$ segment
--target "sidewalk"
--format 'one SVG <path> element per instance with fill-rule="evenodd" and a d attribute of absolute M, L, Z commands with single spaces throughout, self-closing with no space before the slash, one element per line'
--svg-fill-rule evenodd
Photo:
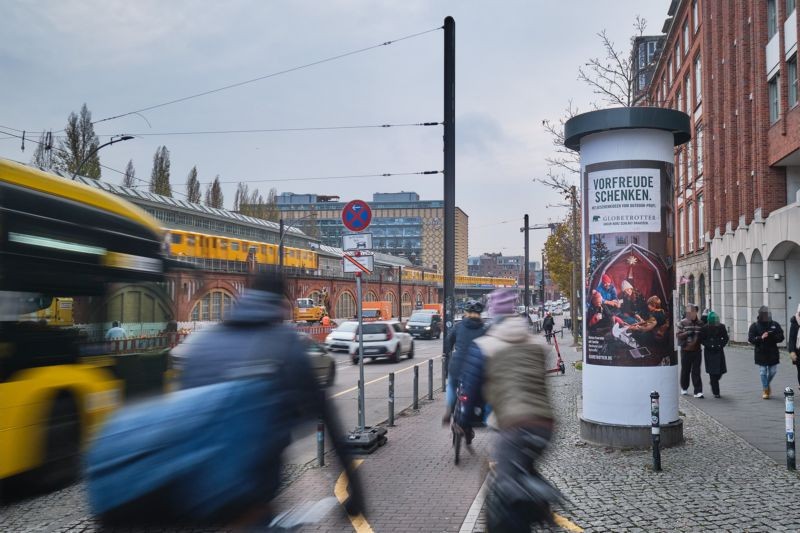
<path fill-rule="evenodd" d="M 571 501 L 564 509 L 555 509 L 568 529 L 556 528 L 550 531 L 622 532 L 681 531 L 771 532 L 800 530 L 800 509 L 795 502 L 800 489 L 800 477 L 785 469 L 785 462 L 774 460 L 746 441 L 748 422 L 776 438 L 778 448 L 783 444 L 782 422 L 773 427 L 783 417 L 782 400 L 750 401 L 753 392 L 758 393 L 758 377 L 748 351 L 733 349 L 729 356 L 729 373 L 722 381 L 723 399 L 681 399 L 680 408 L 686 442 L 678 447 L 662 450 L 663 473 L 651 472 L 651 451 L 616 450 L 587 445 L 579 440 L 577 410 L 581 389 L 581 373 L 569 364 L 580 359 L 568 335 L 559 340 L 567 367 L 567 375 L 548 378 L 559 426 L 553 443 L 540 469 Z M 448 431 L 440 426 L 442 403 L 440 392 L 435 401 L 422 404 L 420 410 L 398 418 L 397 427 L 390 430 L 388 445 L 365 458 L 360 468 L 368 500 L 366 521 L 373 532 L 431 532 L 486 531 L 483 512 L 475 519 L 484 502 L 476 496 L 483 480 L 491 436 L 485 429 L 477 434 L 474 457 L 464 454 L 460 466 L 454 466 Z M 323 468 L 309 468 L 278 497 L 278 506 L 286 506 L 332 495 L 341 470 L 337 464 Z M 355 528 L 341 510 L 306 531 L 370 531 L 364 523 Z M 794 366 L 782 364 L 778 376 L 791 377 Z M 742 438 L 725 426 L 729 419 L 737 422 Z M 772 439 L 764 437 L 758 445 L 767 448 Z"/>

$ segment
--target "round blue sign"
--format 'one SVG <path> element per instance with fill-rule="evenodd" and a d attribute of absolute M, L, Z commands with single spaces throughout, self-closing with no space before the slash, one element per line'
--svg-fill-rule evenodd
<path fill-rule="evenodd" d="M 362 231 L 368 227 L 371 221 L 372 215 L 371 210 L 368 204 L 361 200 L 354 200 L 346 204 L 342 212 L 342 221 L 346 228 L 352 231 L 357 232 Z"/>

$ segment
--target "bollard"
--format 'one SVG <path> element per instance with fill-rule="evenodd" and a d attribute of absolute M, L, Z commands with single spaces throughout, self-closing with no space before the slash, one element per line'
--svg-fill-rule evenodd
<path fill-rule="evenodd" d="M 792 388 L 788 387 L 784 390 L 785 400 L 785 415 L 786 437 L 786 445 L 787 469 L 792 470 L 796 470 L 795 443 L 794 397 L 794 393 Z"/>
<path fill-rule="evenodd" d="M 418 404 L 418 391 L 419 369 L 419 365 L 415 365 L 413 371 L 413 409 L 417 411 L 419 407 Z"/>
<path fill-rule="evenodd" d="M 389 375 L 389 382 L 388 405 L 388 426 L 393 428 L 394 424 L 395 414 L 394 410 L 395 394 L 394 396 L 395 384 L 395 373 L 391 372 Z"/>
<path fill-rule="evenodd" d="M 433 400 L 433 359 L 429 359 L 428 362 L 428 400 Z"/>
<path fill-rule="evenodd" d="M 319 417 L 317 425 L 317 463 L 319 467 L 325 466 L 324 453 L 325 442 L 324 425 L 323 418 Z"/>
<path fill-rule="evenodd" d="M 442 360 L 442 370 L 441 375 L 442 387 L 442 391 L 446 391 L 447 369 L 448 371 L 447 364 L 447 359 L 446 357 L 442 357 L 441 362 Z"/>
<path fill-rule="evenodd" d="M 659 400 L 659 392 L 654 391 L 650 393 L 651 403 L 651 429 L 653 453 L 653 470 L 657 472 L 661 470 L 660 441 L 660 423 Z"/>

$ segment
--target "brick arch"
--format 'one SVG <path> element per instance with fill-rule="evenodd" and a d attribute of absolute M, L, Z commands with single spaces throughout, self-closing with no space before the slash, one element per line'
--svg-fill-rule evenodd
<path fill-rule="evenodd" d="M 398 316 L 399 306 L 400 304 L 398 296 L 394 288 L 390 289 L 384 289 L 382 293 L 381 300 L 388 301 L 392 301 L 392 316 L 396 317 Z"/>
<path fill-rule="evenodd" d="M 204 284 L 193 294 L 192 298 L 188 301 L 185 312 L 186 316 L 175 318 L 180 321 L 186 321 L 190 320 L 191 314 L 197 302 L 204 298 L 207 294 L 213 291 L 221 291 L 226 292 L 236 300 L 242 295 L 236 284 L 223 280 L 216 280 L 213 282 L 208 282 Z"/>
<path fill-rule="evenodd" d="M 348 289 L 344 289 L 337 292 L 334 298 L 331 299 L 331 305 L 332 309 L 330 309 L 331 315 L 334 319 L 349 319 L 356 314 L 356 310 L 353 308 L 353 315 L 349 316 L 339 316 L 339 304 L 343 296 L 351 298 L 354 304 L 354 306 L 357 305 L 357 301 L 356 296 L 354 292 Z"/>

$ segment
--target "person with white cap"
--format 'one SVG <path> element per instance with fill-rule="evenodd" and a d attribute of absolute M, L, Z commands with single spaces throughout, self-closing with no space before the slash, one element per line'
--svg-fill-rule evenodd
<path fill-rule="evenodd" d="M 646 316 L 644 299 L 641 295 L 628 280 L 623 280 L 621 285 L 622 289 L 622 297 L 620 301 L 618 322 L 622 325 L 639 323 L 643 321 L 643 316 Z"/>
<path fill-rule="evenodd" d="M 789 333 L 789 337 L 787 345 L 792 362 L 797 367 L 798 377 L 798 383 L 800 383 L 800 364 L 798 364 L 798 353 L 800 353 L 800 347 L 798 347 L 798 342 L 800 339 L 800 335 L 797 334 L 800 330 L 800 305 L 799 303 L 796 313 L 792 317 L 790 321 Z"/>
<path fill-rule="evenodd" d="M 549 504 L 558 500 L 558 492 L 541 479 L 535 469 L 535 462 L 540 459 L 552 436 L 554 420 L 546 378 L 546 345 L 537 343 L 528 326 L 527 320 L 515 314 L 516 291 L 512 289 L 499 289 L 490 294 L 488 308 L 494 322 L 485 335 L 472 342 L 463 376 L 464 389 L 468 398 L 482 396 L 493 408 L 488 424 L 498 430 L 495 453 L 496 466 L 487 506 L 488 531 L 530 531 L 530 523 L 551 519 Z"/>

